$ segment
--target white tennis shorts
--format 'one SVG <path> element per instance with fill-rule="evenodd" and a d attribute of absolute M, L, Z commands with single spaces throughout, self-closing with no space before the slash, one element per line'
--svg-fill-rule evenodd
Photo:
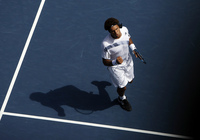
<path fill-rule="evenodd" d="M 134 78 L 134 64 L 132 59 L 130 63 L 128 64 L 130 65 L 120 65 L 108 67 L 108 69 L 110 73 L 110 77 L 112 82 L 115 87 L 123 88 L 124 87 L 129 83 L 127 82 L 131 82 Z"/>

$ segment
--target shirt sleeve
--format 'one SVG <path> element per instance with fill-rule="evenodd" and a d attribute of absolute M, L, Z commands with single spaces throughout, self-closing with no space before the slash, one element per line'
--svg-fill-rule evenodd
<path fill-rule="evenodd" d="M 130 38 L 131 38 L 131 34 L 130 36 L 128 29 L 125 27 L 123 27 L 126 35 Z M 135 45 L 133 44 L 131 44 L 130 47 L 132 51 L 136 49 L 137 49 Z"/>
<path fill-rule="evenodd" d="M 130 36 L 128 29 L 124 26 L 123 25 L 123 29 L 124 31 L 126 36 L 128 36 L 128 38 L 131 38 L 131 34 Z"/>
<path fill-rule="evenodd" d="M 101 56 L 102 54 L 102 58 L 106 59 L 110 59 L 110 57 L 111 59 L 110 54 L 108 50 L 105 45 L 105 43 L 102 43 L 101 47 L 102 51 L 101 49 L 102 53 Z"/>

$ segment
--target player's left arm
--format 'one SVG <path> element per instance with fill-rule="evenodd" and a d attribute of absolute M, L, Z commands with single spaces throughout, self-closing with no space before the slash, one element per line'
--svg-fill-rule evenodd
<path fill-rule="evenodd" d="M 130 47 L 132 43 L 133 44 L 135 48 L 136 49 L 135 45 L 134 45 L 132 40 L 133 39 L 129 38 L 129 45 Z M 138 56 L 137 54 L 134 49 L 133 52 L 135 55 L 137 59 Z"/>

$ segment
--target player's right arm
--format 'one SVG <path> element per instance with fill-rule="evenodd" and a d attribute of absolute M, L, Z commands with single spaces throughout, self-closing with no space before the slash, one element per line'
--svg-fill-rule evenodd
<path fill-rule="evenodd" d="M 123 61 L 122 57 L 120 56 L 117 57 L 116 60 L 111 60 L 110 54 L 107 48 L 106 47 L 110 46 L 109 42 L 108 44 L 107 41 L 103 41 L 101 46 L 102 50 L 102 60 L 104 65 L 107 66 L 112 66 L 117 65 L 122 63 Z"/>
<path fill-rule="evenodd" d="M 122 57 L 120 55 L 118 58 L 117 56 L 116 62 L 114 59 L 113 61 L 109 59 L 106 59 L 102 58 L 103 64 L 106 66 L 113 66 L 119 64 L 121 64 L 123 61 Z"/>

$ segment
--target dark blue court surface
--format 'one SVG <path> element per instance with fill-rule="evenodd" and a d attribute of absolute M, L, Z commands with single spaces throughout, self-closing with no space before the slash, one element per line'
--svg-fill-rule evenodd
<path fill-rule="evenodd" d="M 198 138 L 199 114 L 198 92 L 199 79 L 200 27 L 200 10 L 199 6 L 200 2 L 196 0 L 175 0 L 171 1 L 155 0 L 129 0 L 125 1 L 119 0 L 115 1 L 97 0 L 99 1 L 89 0 L 61 0 L 57 1 L 53 0 L 21 0 L 17 1 L 13 0 L 0 1 L 0 68 L 0 103 L 1 107 L 0 118 L 0 140 L 78 140 L 82 139 L 89 140 L 168 140 Z M 110 17 L 116 17 L 122 24 L 128 28 L 132 39 L 137 48 L 142 54 L 147 62 L 146 65 L 134 57 L 135 78 L 133 83 L 127 86 L 126 95 L 133 108 L 132 112 L 127 112 L 121 109 L 116 100 L 117 96 L 116 88 L 111 83 L 107 69 L 102 63 L 101 52 L 100 46 L 103 39 L 109 33 L 104 30 L 104 21 Z M 27 51 L 23 55 L 22 53 L 29 36 L 30 38 Z M 33 23 L 37 14 L 39 17 L 34 27 Z M 29 32 L 32 28 L 34 32 L 30 37 Z M 22 64 L 18 70 L 16 66 Z M 26 56 L 20 61 L 22 55 Z M 17 77 L 13 76 L 15 73 Z"/>

